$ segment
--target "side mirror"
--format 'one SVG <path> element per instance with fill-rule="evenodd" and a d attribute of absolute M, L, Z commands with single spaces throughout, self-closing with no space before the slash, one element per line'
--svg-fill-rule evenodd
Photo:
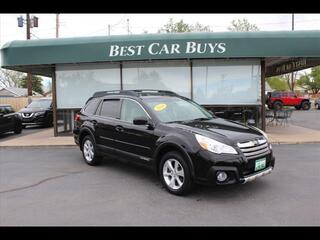
<path fill-rule="evenodd" d="M 148 129 L 151 130 L 155 129 L 154 128 L 153 122 L 152 124 L 146 117 L 138 117 L 134 119 L 133 122 L 134 125 L 148 125 Z"/>
<path fill-rule="evenodd" d="M 134 119 L 133 122 L 134 125 L 147 125 L 148 123 L 148 119 L 144 117 L 138 117 Z"/>

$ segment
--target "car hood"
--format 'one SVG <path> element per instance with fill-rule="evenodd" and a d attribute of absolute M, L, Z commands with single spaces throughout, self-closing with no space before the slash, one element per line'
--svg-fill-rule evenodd
<path fill-rule="evenodd" d="M 19 113 L 30 113 L 43 112 L 49 109 L 41 108 L 24 108 L 20 110 L 19 109 Z"/>
<path fill-rule="evenodd" d="M 264 135 L 258 131 L 251 127 L 231 121 L 220 118 L 213 118 L 213 119 L 201 121 L 189 121 L 176 123 L 172 123 L 174 127 L 187 131 L 203 135 L 225 143 L 231 144 L 235 144 L 238 142 L 243 142 L 259 138 Z"/>

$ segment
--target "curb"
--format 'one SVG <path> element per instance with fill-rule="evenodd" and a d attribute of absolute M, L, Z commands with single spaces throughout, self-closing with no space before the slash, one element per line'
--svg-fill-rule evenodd
<path fill-rule="evenodd" d="M 79 146 L 75 145 L 24 145 L 22 146 L 0 146 L 0 148 L 28 148 L 74 148 Z"/>
<path fill-rule="evenodd" d="M 272 141 L 268 142 L 271 144 L 283 145 L 287 144 L 286 145 L 303 144 L 320 144 L 320 141 L 313 141 L 297 142 L 270 142 Z"/>

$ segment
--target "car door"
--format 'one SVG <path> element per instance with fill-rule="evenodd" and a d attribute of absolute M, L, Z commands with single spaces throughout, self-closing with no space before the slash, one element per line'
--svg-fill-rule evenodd
<path fill-rule="evenodd" d="M 0 106 L 0 133 L 5 131 L 6 126 L 5 125 L 4 111 L 4 107 Z"/>
<path fill-rule="evenodd" d="M 100 104 L 95 115 L 91 117 L 91 121 L 94 126 L 95 132 L 94 131 L 95 138 L 99 148 L 104 151 L 109 153 L 114 151 L 112 150 L 117 147 L 115 140 L 117 132 L 116 130 L 116 126 L 118 123 L 120 116 L 120 99 L 114 98 L 116 99 L 104 99 Z"/>
<path fill-rule="evenodd" d="M 2 111 L 1 111 L 3 115 L 2 116 L 2 127 L 3 131 L 10 131 L 14 129 L 14 125 L 15 121 L 14 117 L 15 114 L 13 110 L 10 106 L 4 106 L 3 108 L 2 106 Z"/>
<path fill-rule="evenodd" d="M 136 118 L 143 117 L 148 119 L 152 123 L 152 119 L 142 105 L 135 100 L 128 98 L 123 98 L 122 101 L 120 115 L 120 121 L 116 128 L 118 134 L 117 135 L 118 147 L 122 154 L 127 156 L 136 161 L 145 163 L 151 160 L 152 155 L 154 146 L 157 138 L 154 134 L 154 130 L 147 125 L 134 125 L 132 121 Z"/>

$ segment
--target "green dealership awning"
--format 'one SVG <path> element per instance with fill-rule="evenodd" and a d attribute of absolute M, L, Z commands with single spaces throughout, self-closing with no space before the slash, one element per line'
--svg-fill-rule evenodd
<path fill-rule="evenodd" d="M 29 71 L 34 74 L 50 76 L 52 71 L 52 67 L 57 64 L 101 62 L 112 61 L 150 60 L 157 59 L 188 59 L 211 58 L 262 58 L 266 60 L 266 75 L 269 76 L 299 70 L 320 64 L 320 31 L 275 31 L 271 32 L 229 32 L 158 34 L 125 35 L 117 36 L 84 37 L 70 38 L 30 40 L 20 40 L 7 43 L 1 48 L 1 67 L 25 72 Z"/>

